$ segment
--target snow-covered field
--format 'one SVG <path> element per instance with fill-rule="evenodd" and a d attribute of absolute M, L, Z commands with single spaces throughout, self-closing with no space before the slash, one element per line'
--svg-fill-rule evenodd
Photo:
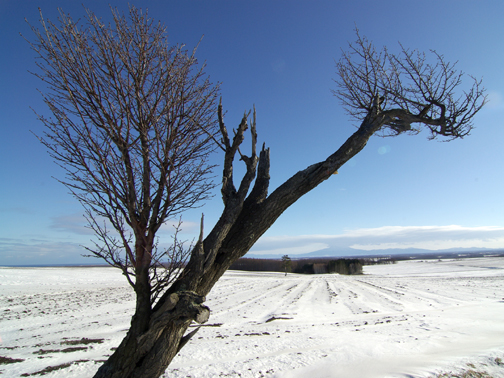
<path fill-rule="evenodd" d="M 489 372 L 489 377 L 504 377 L 504 258 L 487 258 L 480 259 L 400 262 L 394 265 L 366 266 L 362 276 L 276 274 L 229 271 L 219 282 L 209 296 L 206 304 L 213 310 L 210 320 L 172 362 L 164 377 L 275 377 L 279 378 L 318 377 L 429 377 L 441 372 L 463 368 Z M 46 377 L 91 377 L 100 364 L 119 343 L 127 330 L 134 303 L 133 293 L 120 272 L 112 268 L 89 268 L 0 268 L 0 356 L 24 361 L 4 364 L 0 357 L 0 376 L 4 377 L 39 376 L 33 373 L 47 371 Z"/>

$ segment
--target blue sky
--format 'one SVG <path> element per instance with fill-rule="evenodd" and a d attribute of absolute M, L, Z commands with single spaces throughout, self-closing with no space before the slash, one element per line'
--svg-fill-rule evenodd
<path fill-rule="evenodd" d="M 256 104 L 259 141 L 271 148 L 272 189 L 298 171 L 325 158 L 337 149 L 356 128 L 331 92 L 334 88 L 335 62 L 349 42 L 355 39 L 355 26 L 379 47 L 386 45 L 392 50 L 397 49 L 399 40 L 406 47 L 423 51 L 435 50 L 449 61 L 458 61 L 459 70 L 483 79 L 491 102 L 475 117 L 475 128 L 469 137 L 447 143 L 427 140 L 427 133 L 393 138 L 372 138 L 364 150 L 332 177 L 288 209 L 252 250 L 255 254 L 284 253 L 295 254 L 333 249 L 428 248 L 504 248 L 504 150 L 502 146 L 504 139 L 504 41 L 504 2 L 500 1 L 284 1 L 271 0 L 237 1 L 144 1 L 131 4 L 149 10 L 149 14 L 166 24 L 171 41 L 192 47 L 204 36 L 197 53 L 199 60 L 208 62 L 207 72 L 213 81 L 221 83 L 227 128 L 236 127 L 243 113 Z M 79 256 L 92 236 L 85 227 L 80 206 L 53 177 L 62 177 L 62 170 L 56 166 L 33 134 L 40 134 L 42 129 L 30 107 L 43 114 L 48 114 L 37 90 L 44 86 L 27 71 L 35 70 L 34 55 L 19 33 L 30 38 L 30 31 L 24 20 L 38 24 L 38 6 L 47 18 L 55 20 L 58 6 L 76 19 L 84 15 L 82 4 L 107 20 L 111 15 L 107 3 L 126 11 L 127 1 L 0 0 L 0 43 L 2 47 L 0 62 L 0 265 L 91 262 Z M 217 196 L 203 207 L 185 214 L 184 238 L 195 237 L 198 218 L 205 212 L 206 231 L 212 227 L 222 210 L 222 200 Z M 168 242 L 171 228 L 168 224 L 160 234 L 162 242 Z M 220 162 L 223 156 L 215 156 L 215 161 Z"/>

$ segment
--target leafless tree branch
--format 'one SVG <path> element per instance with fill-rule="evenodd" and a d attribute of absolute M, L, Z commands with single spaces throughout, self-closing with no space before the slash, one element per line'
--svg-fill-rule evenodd
<path fill-rule="evenodd" d="M 382 136 L 394 136 L 405 132 L 415 134 L 420 132 L 422 125 L 429 130 L 431 140 L 441 135 L 449 140 L 467 136 L 473 127 L 472 118 L 479 111 L 486 101 L 485 91 L 481 84 L 481 80 L 471 77 L 472 85 L 464 90 L 462 86 L 464 74 L 456 70 L 456 63 L 448 63 L 444 57 L 432 50 L 432 62 L 429 61 L 427 55 L 416 50 L 410 50 L 401 45 L 399 54 L 392 53 L 385 47 L 378 51 L 368 39 L 360 35 L 357 29 L 357 41 L 348 45 L 350 50 L 342 52 L 342 57 L 336 64 L 338 77 L 335 81 L 338 88 L 333 92 L 339 99 L 351 117 L 360 121 L 365 117 L 380 115 L 385 116 L 380 132 Z M 371 114 L 373 107 L 377 113 Z"/>
<path fill-rule="evenodd" d="M 29 42 L 38 57 L 34 74 L 46 84 L 47 89 L 42 95 L 53 117 L 37 116 L 47 128 L 39 138 L 54 159 L 66 172 L 65 178 L 60 180 L 84 206 L 89 226 L 95 233 L 97 240 L 89 251 L 113 266 L 120 268 L 137 291 L 141 275 L 146 290 L 154 290 L 153 301 L 171 281 L 185 261 L 185 251 L 175 232 L 174 245 L 167 250 L 157 249 L 156 234 L 162 225 L 185 210 L 196 207 L 209 196 L 213 185 L 211 179 L 213 166 L 209 164 L 208 156 L 216 148 L 215 137 L 219 130 L 215 112 L 220 86 L 212 84 L 204 73 L 205 65 L 198 65 L 194 50 L 188 52 L 183 45 L 169 45 L 165 28 L 138 9 L 131 7 L 127 17 L 112 9 L 113 22 L 107 26 L 89 10 L 85 21 L 76 21 L 61 11 L 57 24 L 44 19 L 41 12 L 41 29 L 31 26 L 35 39 Z M 105 219 L 113 234 L 100 220 Z"/>

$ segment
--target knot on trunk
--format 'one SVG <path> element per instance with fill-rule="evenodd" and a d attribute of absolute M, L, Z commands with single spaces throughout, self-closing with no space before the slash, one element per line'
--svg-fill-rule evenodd
<path fill-rule="evenodd" d="M 210 309 L 206 306 L 201 304 L 206 301 L 206 297 L 198 295 L 197 293 L 190 291 L 181 291 L 179 292 L 170 294 L 160 308 L 152 314 L 149 327 L 151 329 L 157 327 L 163 327 L 171 322 L 178 324 L 193 320 L 200 324 L 204 323 L 208 320 L 210 313 Z"/>
<path fill-rule="evenodd" d="M 173 318 L 176 323 L 182 323 L 193 320 L 199 324 L 205 323 L 209 319 L 210 313 L 210 309 L 201 303 L 206 302 L 206 297 L 198 295 L 197 293 L 190 291 L 183 291 L 176 293 L 178 296 L 178 301 L 175 305 L 174 309 L 171 311 Z"/>
<path fill-rule="evenodd" d="M 139 352 L 148 351 L 161 335 L 165 328 L 171 325 L 178 326 L 187 322 L 187 326 L 193 320 L 200 324 L 204 323 L 209 319 L 210 313 L 210 309 L 206 306 L 201 304 L 207 299 L 191 291 L 181 291 L 179 292 L 170 294 L 160 308 L 152 314 L 148 330 L 137 338 Z"/>

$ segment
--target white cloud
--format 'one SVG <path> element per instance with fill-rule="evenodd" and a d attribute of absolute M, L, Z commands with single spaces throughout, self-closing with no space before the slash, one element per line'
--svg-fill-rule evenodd
<path fill-rule="evenodd" d="M 504 227 L 489 226 L 479 227 L 467 227 L 456 225 L 446 226 L 387 226 L 375 228 L 367 228 L 348 230 L 341 234 L 335 235 L 307 235 L 266 237 L 261 239 L 251 250 L 251 254 L 299 254 L 320 251 L 327 248 L 332 252 L 358 250 L 398 249 L 415 248 L 433 250 L 456 248 L 504 248 Z"/>
<path fill-rule="evenodd" d="M 320 255 L 341 253 L 345 255 L 351 255 L 353 251 L 361 250 L 370 251 L 385 249 L 397 249 L 416 248 L 434 250 L 456 248 L 487 248 L 504 249 L 504 227 L 491 226 L 477 227 L 467 227 L 456 225 L 447 226 L 389 226 L 348 230 L 336 235 L 309 235 L 265 237 L 260 239 L 249 253 L 256 255 L 298 255 L 316 252 L 320 252 Z M 79 255 L 88 253 L 78 242 L 59 242 L 42 237 L 35 239 L 26 240 L 13 238 L 0 238 L 0 265 L 31 264 L 78 263 L 84 262 L 91 263 L 99 263 L 104 261 L 83 258 Z M 188 222 L 190 227 L 198 227 L 197 223 Z M 169 241 L 162 241 L 160 248 L 164 247 Z"/>
<path fill-rule="evenodd" d="M 179 232 L 182 233 L 190 233 L 199 232 L 199 228 L 200 226 L 198 223 L 189 221 L 183 221 L 180 226 L 180 228 Z M 170 234 L 170 235 L 174 234 L 176 228 L 179 223 L 178 220 L 170 220 L 166 222 L 160 227 L 159 232 L 163 233 L 164 234 Z"/>
<path fill-rule="evenodd" d="M 68 232 L 81 235 L 92 235 L 93 231 L 86 226 L 87 222 L 85 218 L 82 213 L 74 213 L 72 214 L 68 214 L 57 216 L 52 217 L 51 220 L 52 222 L 50 226 L 53 229 L 60 231 Z"/>
<path fill-rule="evenodd" d="M 309 243 L 305 244 L 295 247 L 291 247 L 279 248 L 268 250 L 267 249 L 263 250 L 254 250 L 253 254 L 258 255 L 281 254 L 297 255 L 314 252 L 325 249 L 329 248 L 329 245 L 325 243 Z"/>
<path fill-rule="evenodd" d="M 75 213 L 71 214 L 68 214 L 52 217 L 50 227 L 57 230 L 81 235 L 94 235 L 94 231 L 87 227 L 87 221 L 83 214 L 84 213 Z M 174 234 L 175 228 L 178 224 L 178 220 L 169 220 L 163 224 L 159 230 L 158 234 L 169 235 Z M 199 231 L 199 223 L 188 221 L 183 221 L 180 228 L 180 233 L 193 233 Z M 105 223 L 108 230 L 112 232 L 115 232 L 110 222 L 102 217 L 98 217 L 100 224 Z"/>
<path fill-rule="evenodd" d="M 68 242 L 41 241 L 31 242 L 27 242 L 23 240 L 11 239 L 4 238 L 0 240 L 0 265 L 26 265 L 49 264 L 82 263 L 104 263 L 100 260 L 82 257 L 82 254 L 90 254 L 82 246 L 76 243 Z"/>

